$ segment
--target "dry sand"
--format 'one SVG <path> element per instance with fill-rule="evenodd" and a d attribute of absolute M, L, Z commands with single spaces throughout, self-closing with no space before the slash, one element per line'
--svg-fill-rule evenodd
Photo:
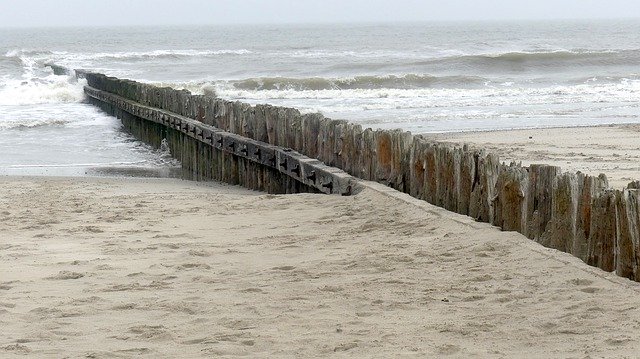
<path fill-rule="evenodd" d="M 588 266 L 569 255 L 541 247 L 518 234 L 504 232 L 375 185 L 356 196 L 298 195 L 267 195 L 222 185 L 207 185 L 177 180 L 1 177 L 0 189 L 0 357 L 113 358 L 138 356 L 176 358 L 232 356 L 281 357 L 347 356 L 356 357 L 559 357 L 564 358 L 637 357 L 640 352 L 640 285 Z"/>
<path fill-rule="evenodd" d="M 466 142 L 478 145 L 478 147 L 487 149 L 500 155 L 501 160 L 508 163 L 512 161 L 521 162 L 525 165 L 539 163 L 560 166 L 564 172 L 574 172 L 579 171 L 597 176 L 601 173 L 606 173 L 612 188 L 619 189 L 624 188 L 631 180 L 640 180 L 640 125 L 612 125 L 611 126 L 568 128 L 531 129 L 525 130 L 458 133 L 431 135 L 425 135 L 439 140 L 460 143 Z"/>

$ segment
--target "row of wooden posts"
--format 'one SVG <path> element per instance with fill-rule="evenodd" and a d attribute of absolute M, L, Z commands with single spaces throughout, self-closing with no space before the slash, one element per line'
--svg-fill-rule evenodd
<path fill-rule="evenodd" d="M 122 120 L 124 127 L 137 138 L 156 147 L 168 149 L 171 156 L 180 160 L 184 178 L 196 180 L 217 180 L 271 193 L 300 193 L 304 192 L 349 195 L 359 192 L 362 186 L 360 181 L 340 169 L 328 166 L 316 159 L 310 158 L 290 149 L 272 145 L 218 129 L 199 121 L 157 108 L 146 106 L 118 95 L 85 85 L 84 91 L 90 102 Z"/>
<path fill-rule="evenodd" d="M 347 121 L 330 119 L 318 114 L 302 114 L 296 109 L 265 105 L 250 105 L 163 87 L 91 73 L 82 73 L 89 86 L 121 96 L 144 105 L 169 111 L 239 135 L 278 146 L 287 147 L 345 171 L 358 178 L 379 182 L 454 212 L 470 216 L 479 221 L 490 223 L 508 231 L 516 231 L 546 246 L 570 253 L 589 264 L 640 282 L 639 258 L 640 254 L 640 198 L 638 181 L 632 182 L 626 189 L 614 190 L 609 188 L 606 176 L 591 176 L 580 173 L 562 173 L 559 167 L 540 164 L 526 167 L 513 163 L 501 163 L 497 155 L 466 145 L 461 146 L 433 141 L 425 136 L 397 130 L 373 130 Z"/>

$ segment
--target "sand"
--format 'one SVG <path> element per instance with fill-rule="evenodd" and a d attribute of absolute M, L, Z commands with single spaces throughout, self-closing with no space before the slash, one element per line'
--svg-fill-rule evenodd
<path fill-rule="evenodd" d="M 139 179 L 0 177 L 0 357 L 113 358 L 145 356 L 154 358 L 239 356 L 258 357 L 311 357 L 340 355 L 350 357 L 561 357 L 565 358 L 636 357 L 640 348 L 640 285 L 588 266 L 572 256 L 540 246 L 518 234 L 504 232 L 376 185 L 353 197 L 304 194 L 294 195 L 269 195 L 229 186 L 164 179 Z"/>
<path fill-rule="evenodd" d="M 640 180 L 640 125 L 612 125 L 595 127 L 534 129 L 506 131 L 455 133 L 432 135 L 425 135 L 443 141 L 448 141 L 458 143 L 470 143 L 499 154 L 501 159 L 508 163 L 512 161 L 520 162 L 524 165 L 539 163 L 560 166 L 564 172 L 581 172 L 594 175 L 605 173 L 612 188 L 619 189 L 624 188 L 631 180 Z"/>

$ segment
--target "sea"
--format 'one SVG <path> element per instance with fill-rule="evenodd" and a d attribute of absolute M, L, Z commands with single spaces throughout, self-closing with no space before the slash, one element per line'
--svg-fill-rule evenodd
<path fill-rule="evenodd" d="M 72 76 L 55 76 L 45 63 L 102 72 L 106 74 L 190 90 L 194 93 L 215 92 L 220 98 L 293 107 L 305 113 L 319 112 L 328 117 L 349 120 L 373 128 L 399 128 L 416 133 L 427 133 L 634 123 L 640 122 L 640 20 L 456 22 L 391 24 L 258 25 L 157 27 L 0 28 L 0 174 L 55 175 L 132 175 L 171 176 L 178 164 L 167 155 L 140 143 L 123 130 L 119 121 L 85 102 L 82 81 Z"/>

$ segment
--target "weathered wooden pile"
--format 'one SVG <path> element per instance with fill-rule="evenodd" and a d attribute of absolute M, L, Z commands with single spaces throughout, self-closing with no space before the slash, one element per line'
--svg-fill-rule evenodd
<path fill-rule="evenodd" d="M 184 177 L 191 179 L 202 180 L 213 179 L 271 193 L 298 193 L 305 192 L 349 195 L 357 191 L 359 187 L 357 179 L 336 168 L 330 167 L 315 159 L 310 158 L 290 149 L 272 145 L 228 132 L 196 120 L 156 107 L 147 106 L 113 93 L 88 86 L 84 89 L 90 101 L 109 113 L 121 119 L 126 129 L 139 139 L 158 147 L 165 145 L 170 149 L 171 155 L 181 161 Z M 85 74 L 91 79 L 94 74 Z"/>
<path fill-rule="evenodd" d="M 631 279 L 640 280 L 638 261 L 640 254 L 640 199 L 638 182 L 633 182 L 624 190 L 609 190 L 606 176 L 594 177 L 579 173 L 564 173 L 556 166 L 507 164 L 500 163 L 498 156 L 480 149 L 432 141 L 427 137 L 397 130 L 382 130 L 362 129 L 361 125 L 326 118 L 318 114 L 302 114 L 295 109 L 264 105 L 252 105 L 193 94 L 186 91 L 107 77 L 101 74 L 85 73 L 89 86 L 115 94 L 149 107 L 163 109 L 251 139 L 289 148 L 343 170 L 358 178 L 380 182 L 433 204 L 509 231 L 517 231 L 546 246 L 570 253 L 589 264 Z M 203 151 L 195 147 L 192 151 Z"/>

